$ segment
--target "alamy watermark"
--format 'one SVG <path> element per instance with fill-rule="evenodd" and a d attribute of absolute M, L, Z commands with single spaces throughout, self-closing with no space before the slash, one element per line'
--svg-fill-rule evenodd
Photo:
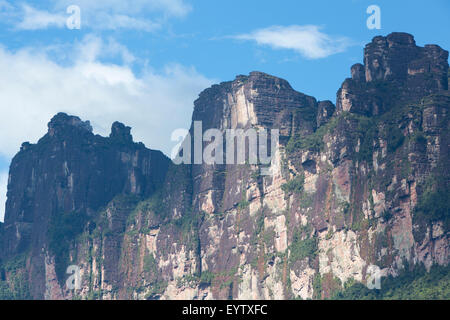
<path fill-rule="evenodd" d="M 81 29 L 81 10 L 79 6 L 75 5 L 71 5 L 67 7 L 66 12 L 66 13 L 71 15 L 66 19 L 66 25 L 68 29 L 72 30 L 77 29 L 77 30 Z"/>
<path fill-rule="evenodd" d="M 381 29 L 381 10 L 379 6 L 377 5 L 371 5 L 367 8 L 366 13 L 370 15 L 366 22 L 367 28 L 371 30 L 376 29 Z"/>
<path fill-rule="evenodd" d="M 263 165 L 270 165 L 273 157 L 279 147 L 279 129 L 273 129 L 269 130 L 262 128 L 234 129 L 219 130 L 214 128 L 203 131 L 202 125 L 202 121 L 194 121 L 192 133 L 184 129 L 178 129 L 173 132 L 171 137 L 172 141 L 179 142 L 172 150 L 171 156 L 175 164 L 240 164 Z M 270 138 L 270 147 L 268 142 Z"/>
<path fill-rule="evenodd" d="M 81 289 L 81 269 L 79 266 L 75 265 L 71 265 L 66 269 L 66 273 L 70 275 L 66 281 L 66 288 L 70 290 L 77 290 Z"/>
<path fill-rule="evenodd" d="M 374 289 L 381 289 L 381 268 L 375 265 L 369 265 L 367 269 L 367 274 L 369 275 L 367 279 L 366 284 L 367 288 L 371 290 Z"/>

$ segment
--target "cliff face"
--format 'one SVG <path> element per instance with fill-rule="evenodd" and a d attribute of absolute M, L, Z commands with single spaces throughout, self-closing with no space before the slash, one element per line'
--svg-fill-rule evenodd
<path fill-rule="evenodd" d="M 170 160 L 160 152 L 148 150 L 141 144 L 133 143 L 129 128 L 117 122 L 113 124 L 110 138 L 105 138 L 94 135 L 89 122 L 82 122 L 79 118 L 60 113 L 53 118 L 48 125 L 48 133 L 35 145 L 24 143 L 20 151 L 13 159 L 10 168 L 2 253 L 2 259 L 26 255 L 27 259 L 28 276 L 32 297 L 43 298 L 48 274 L 47 263 L 56 257 L 51 256 L 57 252 L 56 261 L 61 270 L 57 270 L 60 276 L 64 276 L 69 249 L 63 246 L 71 241 L 70 237 L 82 232 L 85 225 L 92 229 L 100 208 L 106 206 L 116 195 L 129 194 L 138 197 L 147 197 L 160 187 L 164 179 Z"/>
<path fill-rule="evenodd" d="M 158 299 L 251 299 L 326 298 L 341 290 L 347 282 L 367 282 L 376 267 L 382 276 L 395 275 L 408 266 L 423 264 L 428 268 L 435 264 L 447 265 L 449 261 L 449 129 L 448 52 L 434 45 L 417 47 L 411 35 L 395 33 L 385 37 L 377 37 L 365 48 L 364 65 L 356 64 L 351 69 L 352 78 L 345 80 L 338 92 L 336 105 L 294 91 L 285 80 L 258 72 L 207 88 L 195 102 L 193 121 L 201 121 L 203 129 L 280 129 L 280 142 L 273 152 L 268 175 L 261 174 L 262 164 L 174 165 L 160 153 L 133 142 L 127 127 L 115 122 L 110 138 L 93 136 L 89 124 L 60 113 L 50 122 L 48 134 L 35 145 L 25 144 L 11 164 L 6 219 L 3 229 L 2 280 L 17 297 L 49 298 Z M 68 265 L 78 265 L 82 276 L 80 290 L 70 290 L 65 285 L 65 271 Z M 13 284 L 18 278 L 27 285 L 18 293 Z M 10 267 L 12 261 L 17 265 L 14 272 Z"/>

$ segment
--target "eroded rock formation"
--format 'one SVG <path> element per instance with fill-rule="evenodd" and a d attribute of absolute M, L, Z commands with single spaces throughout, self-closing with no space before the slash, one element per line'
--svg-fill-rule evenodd
<path fill-rule="evenodd" d="M 349 281 L 366 283 L 372 266 L 377 266 L 382 275 L 395 275 L 407 265 L 423 264 L 428 268 L 434 264 L 447 265 L 449 261 L 449 129 L 448 52 L 435 45 L 417 47 L 411 34 L 394 33 L 385 37 L 377 37 L 365 47 L 364 64 L 356 64 L 338 92 L 336 108 L 330 101 L 322 101 L 295 91 L 286 81 L 260 72 L 207 88 L 195 102 L 193 121 L 202 121 L 203 130 L 216 128 L 222 131 L 232 128 L 280 129 L 280 144 L 273 152 L 268 175 L 261 175 L 261 164 L 175 165 L 160 153 L 133 143 L 129 128 L 119 123 L 114 124 L 109 139 L 93 135 L 89 124 L 75 117 L 59 114 L 49 123 L 49 133 L 35 145 L 24 144 L 11 165 L 6 218 L 2 233 L 2 261 L 20 261 L 17 273 L 4 268 L 2 281 L 11 284 L 19 275 L 29 287 L 29 296 L 34 298 L 171 299 L 302 299 L 330 297 Z M 80 290 L 69 290 L 65 284 L 67 265 L 78 265 L 82 276 Z"/>

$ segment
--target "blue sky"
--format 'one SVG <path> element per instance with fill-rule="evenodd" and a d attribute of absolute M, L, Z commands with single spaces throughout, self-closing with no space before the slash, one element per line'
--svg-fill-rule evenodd
<path fill-rule="evenodd" d="M 0 139 L 0 220 L 2 216 L 7 173 L 10 160 L 24 140 L 34 142 L 45 133 L 48 120 L 58 111 L 65 111 L 91 121 L 97 133 L 107 134 L 112 121 L 119 120 L 133 127 L 134 140 L 143 141 L 150 148 L 163 150 L 167 155 L 176 143 L 170 140 L 173 129 L 189 127 L 194 100 L 202 90 L 213 83 L 231 80 L 238 74 L 247 74 L 255 69 L 287 79 L 295 89 L 321 100 L 335 100 L 336 91 L 349 72 L 351 64 L 362 61 L 364 45 L 377 35 L 400 31 L 413 34 L 418 45 L 434 43 L 448 50 L 450 46 L 448 32 L 450 28 L 450 2 L 445 0 L 418 1 L 342 0 L 291 1 L 237 0 L 218 1 L 206 0 L 137 0 L 128 2 L 119 0 L 69 0 L 23 1 L 0 0 L 0 124 L 2 128 Z M 381 10 L 381 29 L 369 30 L 365 24 L 369 15 L 365 12 L 369 5 L 377 5 Z M 66 23 L 71 14 L 65 10 L 75 4 L 81 12 L 80 29 L 69 29 Z"/>

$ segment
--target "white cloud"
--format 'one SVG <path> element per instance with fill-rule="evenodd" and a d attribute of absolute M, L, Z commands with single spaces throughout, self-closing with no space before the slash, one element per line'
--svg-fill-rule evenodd
<path fill-rule="evenodd" d="M 81 28 L 86 28 L 98 30 L 107 30 L 130 29 L 140 30 L 150 32 L 160 29 L 170 16 L 180 18 L 186 16 L 193 8 L 183 0 L 136 0 L 132 1 L 114 0 L 79 0 L 74 2 L 73 0 L 49 0 L 42 2 L 39 9 L 27 4 L 23 4 L 15 5 L 5 0 L 0 0 L 0 16 L 7 22 L 13 24 L 16 29 L 23 30 L 32 30 L 45 29 L 53 27 L 58 28 L 64 28 L 66 25 L 66 21 L 70 15 L 66 11 L 67 7 L 75 4 L 80 7 L 81 13 Z"/>
<path fill-rule="evenodd" d="M 28 5 L 23 5 L 23 20 L 18 23 L 15 27 L 18 29 L 26 30 L 30 30 L 45 29 L 51 27 L 58 27 L 60 28 L 65 26 L 67 18 L 67 16 L 62 14 L 56 14 L 50 13 L 46 11 L 36 9 Z"/>
<path fill-rule="evenodd" d="M 193 9 L 185 0 L 135 0 L 131 1 L 115 0 L 98 0 L 94 1 L 90 0 L 54 0 L 55 6 L 57 8 L 65 8 L 70 5 L 76 4 L 83 10 L 99 12 L 110 12 L 118 14 L 136 14 L 140 12 L 160 12 L 167 16 L 184 17 Z"/>
<path fill-rule="evenodd" d="M 174 129 L 189 126 L 194 102 L 200 91 L 212 84 L 211 80 L 201 75 L 193 68 L 189 68 L 176 64 L 168 65 L 160 72 L 145 66 L 141 76 L 137 76 L 127 64 L 107 64 L 99 61 L 98 57 L 104 55 L 122 55 L 124 61 L 134 58 L 126 49 L 113 41 L 104 41 L 91 36 L 75 46 L 73 61 L 70 65 L 60 65 L 51 60 L 44 50 L 23 49 L 17 52 L 11 52 L 0 48 L 0 123 L 2 130 L 0 137 L 0 154 L 9 158 L 18 151 L 21 143 L 25 141 L 36 142 L 47 130 L 46 125 L 52 116 L 61 111 L 80 116 L 83 120 L 91 120 L 96 132 L 105 135 L 109 134 L 111 123 L 118 120 L 133 127 L 134 141 L 143 141 L 149 148 L 162 150 L 168 155 L 173 144 L 170 140 L 170 134 Z"/>
<path fill-rule="evenodd" d="M 322 32 L 318 26 L 310 25 L 301 26 L 297 25 L 289 26 L 273 26 L 266 28 L 256 30 L 250 33 L 234 36 L 235 39 L 256 41 L 258 45 L 267 45 L 275 49 L 289 49 L 294 50 L 307 58 L 312 59 L 324 58 L 333 54 L 345 51 L 346 48 L 351 45 L 351 41 L 347 38 L 343 37 L 333 37 Z"/>
<path fill-rule="evenodd" d="M 118 120 L 133 127 L 134 140 L 144 142 L 149 148 L 162 150 L 168 155 L 174 143 L 170 139 L 173 129 L 190 126 L 193 102 L 200 91 L 212 84 L 211 80 L 200 74 L 195 69 L 177 64 L 166 65 L 162 70 L 156 70 L 146 65 L 138 76 L 131 67 L 138 59 L 125 47 L 111 38 L 104 40 L 88 35 L 84 40 L 73 45 L 51 45 L 39 48 L 25 48 L 12 52 L 0 46 L 0 124 L 2 131 L 0 138 L 0 156 L 9 159 L 18 151 L 21 143 L 25 141 L 36 142 L 47 130 L 46 126 L 51 117 L 60 111 L 79 116 L 85 120 L 91 120 L 96 133 L 108 135 L 112 122 Z M 67 6 L 75 4 L 81 7 L 82 29 L 105 30 L 134 29 L 150 32 L 160 29 L 171 17 L 182 18 L 193 9 L 185 0 L 136 0 L 132 1 L 114 0 L 45 0 L 33 5 L 4 0 L 0 0 L 0 19 L 2 23 L 17 30 L 35 30 L 53 28 L 65 28 L 67 18 L 71 15 L 66 12 Z M 7 179 L 6 168 L 0 166 L 0 222 L 3 218 Z M 103 63 L 105 57 L 121 57 L 122 64 Z M 52 56 L 55 52 L 60 54 Z"/>
<path fill-rule="evenodd" d="M 6 172 L 0 172 L 0 222 L 2 222 L 4 221 L 4 217 L 6 200 L 7 184 L 8 180 L 8 173 Z"/>
<path fill-rule="evenodd" d="M 130 65 L 138 59 L 129 51 L 127 47 L 121 44 L 111 37 L 104 40 L 91 34 L 88 34 L 83 38 L 81 42 L 78 42 L 73 45 L 57 46 L 38 49 L 42 52 L 49 51 L 56 51 L 60 55 L 64 52 L 69 55 L 66 57 L 72 62 L 82 61 L 87 62 L 94 62 L 102 58 L 115 57 L 119 57 L 123 64 Z"/>
<path fill-rule="evenodd" d="M 13 9 L 13 7 L 8 1 L 4 0 L 0 0 L 0 8 L 1 12 L 7 12 Z"/>
<path fill-rule="evenodd" d="M 84 120 L 90 120 L 96 133 L 108 136 L 112 122 L 118 120 L 132 127 L 132 132 L 135 141 L 142 141 L 150 148 L 164 151 L 168 156 L 176 142 L 171 141 L 171 132 L 176 129 L 189 127 L 193 109 L 193 102 L 201 91 L 214 82 L 199 73 L 194 69 L 177 64 L 168 65 L 159 72 L 147 66 L 143 68 L 141 77 L 136 75 L 129 64 L 135 60 L 134 56 L 122 45 L 111 39 L 105 41 L 93 36 L 86 36 L 84 40 L 75 44 L 68 50 L 73 55 L 68 57 L 71 63 L 59 64 L 53 61 L 47 53 L 52 50 L 48 48 L 35 49 L 25 48 L 13 53 L 0 46 L 0 125 L 2 132 L 0 139 L 0 156 L 10 160 L 18 151 L 22 142 L 29 141 L 34 143 L 46 133 L 49 120 L 58 112 L 66 112 L 80 117 Z M 6 197 L 7 173 L 0 171 L 0 222 L 2 219 Z M 123 64 L 108 64 L 100 62 L 100 57 L 120 56 Z"/>
<path fill-rule="evenodd" d="M 93 18 L 93 22 L 90 26 L 95 25 L 94 29 L 107 30 L 130 29 L 140 30 L 148 32 L 151 32 L 161 28 L 161 23 L 152 21 L 147 19 L 139 18 L 135 18 L 127 15 L 119 14 L 114 14 L 100 13 Z"/>

